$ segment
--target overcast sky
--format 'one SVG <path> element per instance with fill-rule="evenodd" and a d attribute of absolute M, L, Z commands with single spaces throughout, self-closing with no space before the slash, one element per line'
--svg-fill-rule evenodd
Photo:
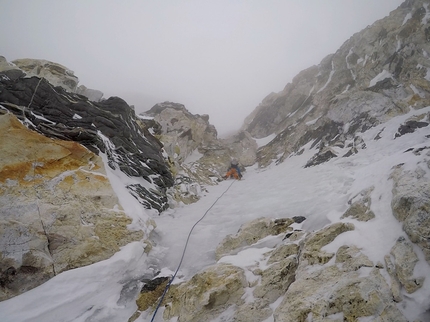
<path fill-rule="evenodd" d="M 75 72 L 82 85 L 103 91 L 105 97 L 118 96 L 135 106 L 138 113 L 147 110 L 157 102 L 170 101 L 182 103 L 194 114 L 209 114 L 211 123 L 215 125 L 221 137 L 240 127 L 244 119 L 269 93 L 281 91 L 298 72 L 320 62 L 325 56 L 334 52 L 355 33 L 387 15 L 401 4 L 402 0 L 176 0 L 0 0 L 0 53 L 9 61 L 20 58 L 34 58 L 50 60 L 64 65 Z"/>

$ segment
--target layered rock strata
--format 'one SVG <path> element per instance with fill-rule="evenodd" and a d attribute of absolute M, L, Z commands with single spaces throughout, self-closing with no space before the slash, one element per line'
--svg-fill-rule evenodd
<path fill-rule="evenodd" d="M 162 144 L 143 127 L 139 125 L 134 110 L 123 100 L 117 97 L 113 97 L 99 102 L 91 102 L 86 97 L 68 92 L 61 87 L 55 87 L 44 78 L 33 77 L 27 78 L 20 69 L 21 74 L 16 77 L 16 69 L 10 68 L 4 65 L 3 71 L 0 70 L 0 103 L 1 109 L 9 111 L 14 114 L 25 124 L 30 128 L 49 137 L 78 142 L 97 154 L 102 153 L 106 154 L 109 166 L 113 169 L 118 169 L 128 176 L 138 178 L 135 183 L 130 183 L 129 188 L 132 194 L 147 208 L 152 208 L 162 211 L 168 207 L 166 191 L 173 185 L 173 178 L 168 166 L 162 154 Z"/>

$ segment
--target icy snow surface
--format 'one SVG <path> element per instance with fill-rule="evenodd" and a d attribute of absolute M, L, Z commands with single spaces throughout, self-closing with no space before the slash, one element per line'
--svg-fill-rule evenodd
<path fill-rule="evenodd" d="M 369 86 L 370 87 L 371 87 L 377 84 L 378 82 L 383 80 L 387 78 L 393 78 L 392 74 L 386 70 L 383 70 L 382 72 L 377 75 L 370 81 Z"/>
<path fill-rule="evenodd" d="M 342 234 L 325 248 L 332 251 L 343 244 L 356 244 L 375 262 L 383 262 L 383 256 L 388 253 L 399 236 L 406 236 L 397 220 L 393 216 L 390 208 L 392 183 L 389 177 L 393 167 L 403 162 L 407 168 L 414 169 L 416 163 L 430 158 L 423 153 L 419 156 L 410 152 L 404 153 L 407 149 L 428 146 L 429 127 L 422 128 L 413 133 L 394 139 L 398 126 L 417 111 L 412 111 L 407 115 L 400 116 L 361 135 L 368 147 L 352 157 L 331 159 L 328 163 L 304 169 L 305 162 L 317 151 L 309 149 L 310 143 L 302 155 L 291 157 L 281 164 L 263 169 L 249 168 L 244 173 L 244 180 L 234 182 L 227 180 L 216 186 L 209 186 L 199 202 L 167 211 L 159 216 L 141 208 L 124 187 L 124 177 L 106 167 L 110 179 L 124 209 L 133 219 L 133 229 L 140 223 L 143 229 L 147 229 L 143 223 L 151 217 L 158 223 L 153 235 L 155 245 L 149 256 L 143 253 L 144 244 L 137 242 L 127 245 L 110 259 L 85 267 L 64 272 L 42 285 L 17 297 L 0 303 L 0 321 L 5 322 L 39 321 L 50 322 L 73 321 L 105 321 L 126 322 L 136 308 L 135 300 L 141 285 L 138 278 L 151 276 L 159 270 L 168 275 L 176 270 L 190 229 L 225 191 L 224 194 L 196 227 L 191 236 L 184 260 L 175 283 L 187 279 L 205 267 L 215 263 L 214 251 L 217 245 L 226 235 L 236 233 L 242 224 L 263 216 L 275 218 L 297 216 L 304 216 L 308 219 L 302 223 L 302 229 L 312 231 L 339 220 L 347 208 L 347 202 L 359 192 L 373 185 L 372 200 L 372 209 L 376 215 L 372 222 L 364 223 L 351 219 L 344 219 L 355 224 L 356 230 Z M 422 253 L 415 247 L 421 260 L 418 266 L 419 275 L 427 277 L 423 287 L 403 301 L 400 308 L 412 321 L 430 305 L 430 267 L 423 259 Z M 270 240 L 254 249 L 250 248 L 233 256 L 224 257 L 220 260 L 244 267 L 259 260 L 262 253 L 273 247 Z M 229 321 L 234 310 L 228 309 L 216 321 Z M 150 321 L 151 313 L 146 311 L 137 321 Z M 161 309 L 154 321 L 163 321 Z M 430 112 L 430 106 L 418 113 Z M 381 140 L 373 140 L 380 131 Z M 272 304 L 273 308 L 280 304 L 281 299 Z M 267 322 L 274 321 L 272 316 Z"/>

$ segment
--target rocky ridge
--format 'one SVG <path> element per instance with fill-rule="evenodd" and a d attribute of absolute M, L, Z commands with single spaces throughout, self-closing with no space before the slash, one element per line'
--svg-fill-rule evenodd
<path fill-rule="evenodd" d="M 273 134 L 277 135 L 270 143 L 259 149 L 257 158 L 260 166 L 265 167 L 273 162 L 282 162 L 288 157 L 301 152 L 306 148 L 319 147 L 319 152 L 308 162 L 307 166 L 313 166 L 334 158 L 355 154 L 365 147 L 361 141 L 360 133 L 386 121 L 394 116 L 404 114 L 411 108 L 418 109 L 429 105 L 430 101 L 429 57 L 430 49 L 428 41 L 428 17 L 430 10 L 426 1 L 416 0 L 408 0 L 386 17 L 354 35 L 348 40 L 333 54 L 328 55 L 317 65 L 300 72 L 281 92 L 268 95 L 256 109 L 246 118 L 243 129 L 256 138 L 262 138 Z M 412 119 L 405 122 L 403 129 L 399 129 L 399 134 L 429 125 L 429 119 L 424 114 L 417 119 Z M 350 147 L 346 155 L 339 155 L 336 151 L 336 147 Z"/>

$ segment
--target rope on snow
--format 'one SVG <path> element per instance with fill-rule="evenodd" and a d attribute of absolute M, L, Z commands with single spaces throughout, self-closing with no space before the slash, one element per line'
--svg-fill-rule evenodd
<path fill-rule="evenodd" d="M 188 235 L 184 248 L 179 264 L 174 274 L 170 280 L 167 284 L 161 297 L 154 312 L 152 317 L 151 322 L 153 322 L 159 308 L 166 294 L 177 274 L 182 264 L 184 257 L 188 244 L 190 237 L 194 229 L 199 222 L 202 221 L 207 214 L 214 206 L 224 195 L 230 188 L 236 180 L 233 180 L 232 182 L 227 188 L 215 201 L 206 211 L 202 217 L 193 225 Z"/>

